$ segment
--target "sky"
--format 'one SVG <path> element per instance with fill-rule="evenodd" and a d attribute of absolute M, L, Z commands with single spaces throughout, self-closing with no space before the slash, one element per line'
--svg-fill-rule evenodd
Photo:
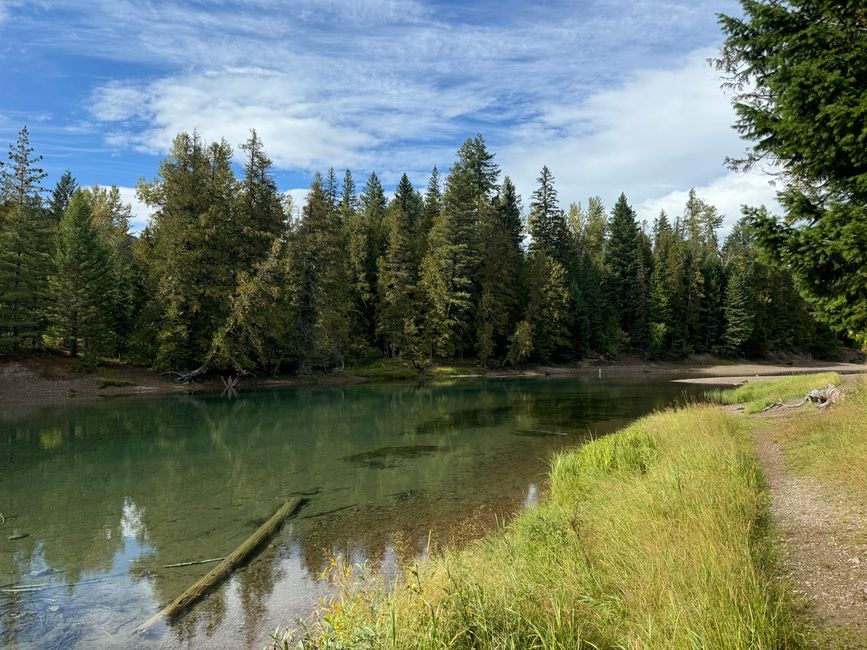
<path fill-rule="evenodd" d="M 404 172 L 422 190 L 435 163 L 443 173 L 453 163 L 456 150 L 465 139 L 481 132 L 505 174 L 513 178 L 527 205 L 542 165 L 550 166 L 563 206 L 598 194 L 609 208 L 623 191 L 641 219 L 651 221 L 661 209 L 680 215 L 690 187 L 726 214 L 726 230 L 738 219 L 741 205 L 776 204 L 767 174 L 729 172 L 724 157 L 741 154 L 746 145 L 732 128 L 734 114 L 719 75 L 708 63 L 723 42 L 716 14 L 740 14 L 736 0 L 484 0 L 477 2 L 413 0 L 189 0 L 183 3 L 146 0 L 0 0 L 0 148 L 26 124 L 52 184 L 68 168 L 82 185 L 118 185 L 136 213 L 135 228 L 141 228 L 149 211 L 134 198 L 137 179 L 153 177 L 176 132 L 197 130 L 207 141 L 224 138 L 236 148 L 255 127 L 274 162 L 277 186 L 301 199 L 315 171 L 351 169 L 359 187 L 374 169 L 389 190 Z"/>

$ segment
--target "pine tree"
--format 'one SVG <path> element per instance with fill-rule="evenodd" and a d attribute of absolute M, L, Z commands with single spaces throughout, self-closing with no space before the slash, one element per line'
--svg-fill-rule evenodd
<path fill-rule="evenodd" d="M 379 295 L 377 315 L 377 334 L 383 339 L 388 355 L 393 358 L 406 353 L 414 360 L 419 359 L 420 314 L 418 310 L 416 291 L 418 276 L 418 266 L 415 258 L 409 210 L 416 209 L 410 199 L 414 193 L 410 184 L 401 191 L 387 210 L 388 243 L 385 254 L 379 260 Z"/>
<path fill-rule="evenodd" d="M 273 179 L 272 162 L 265 152 L 264 147 L 255 130 L 252 130 L 249 139 L 239 147 L 245 155 L 244 172 L 239 195 L 240 205 L 235 215 L 240 227 L 233 245 L 237 267 L 242 270 L 250 270 L 268 255 L 274 238 L 284 235 L 286 227 L 286 216 L 284 212 L 281 196 Z"/>
<path fill-rule="evenodd" d="M 754 327 L 754 321 L 750 304 L 749 294 L 740 271 L 736 270 L 730 275 L 725 292 L 724 314 L 725 318 L 725 331 L 723 339 L 726 350 L 733 354 L 743 354 L 747 352 L 747 347 L 753 335 Z"/>
<path fill-rule="evenodd" d="M 530 278 L 529 286 L 530 296 L 526 320 L 533 326 L 533 350 L 539 361 L 548 362 L 558 360 L 569 347 L 571 320 L 570 298 L 567 271 L 561 264 L 540 250 L 533 252 L 528 263 Z"/>
<path fill-rule="evenodd" d="M 614 309 L 620 316 L 620 328 L 629 337 L 630 345 L 635 349 L 640 349 L 649 338 L 648 326 L 649 322 L 648 314 L 649 306 L 648 298 L 650 269 L 647 268 L 642 247 L 642 234 L 639 230 L 634 211 L 627 203 L 625 195 L 621 194 L 612 212 L 610 223 L 610 236 L 605 251 L 605 262 L 609 275 L 610 298 Z"/>
<path fill-rule="evenodd" d="M 109 293 L 111 286 L 108 252 L 93 224 L 91 206 L 87 193 L 79 191 L 75 193 L 58 227 L 54 260 L 54 272 L 49 281 L 51 291 L 52 305 L 49 313 L 50 332 L 62 340 L 68 349 L 72 358 L 76 358 L 83 347 L 88 356 L 97 356 L 105 352 L 110 343 L 110 302 Z"/>
<path fill-rule="evenodd" d="M 497 182 L 500 172 L 499 166 L 494 162 L 495 155 L 488 151 L 483 135 L 479 134 L 472 138 L 468 138 L 459 149 L 457 153 L 458 162 L 465 173 L 469 175 L 474 202 L 489 202 L 493 197 L 498 186 Z"/>
<path fill-rule="evenodd" d="M 130 206 L 123 203 L 117 185 L 108 189 L 96 186 L 84 192 L 90 205 L 93 225 L 107 254 L 107 273 L 109 281 L 104 301 L 108 308 L 109 318 L 108 329 L 112 335 L 104 352 L 119 355 L 126 351 L 144 301 L 143 283 L 133 252 L 133 238 L 129 232 Z"/>
<path fill-rule="evenodd" d="M 417 231 L 417 238 L 416 242 L 417 258 L 422 260 L 427 252 L 428 238 L 431 229 L 434 223 L 438 220 L 442 206 L 442 198 L 440 186 L 440 176 L 437 167 L 434 166 L 428 183 L 423 201 L 423 208 L 421 217 Z"/>
<path fill-rule="evenodd" d="M 476 225 L 478 204 L 477 179 L 472 170 L 465 169 L 458 161 L 449 174 L 443 199 L 443 208 L 438 220 L 434 223 L 429 236 L 428 252 L 422 263 L 421 283 L 429 305 L 426 327 L 435 353 L 442 357 L 462 355 L 469 346 L 468 336 L 473 328 L 473 300 L 477 268 L 479 263 Z"/>
<path fill-rule="evenodd" d="M 341 205 L 341 218 L 344 223 L 347 223 L 354 213 L 358 210 L 359 204 L 355 183 L 351 171 L 346 168 L 342 185 L 340 207 Z"/>
<path fill-rule="evenodd" d="M 52 235 L 50 219 L 45 216 L 42 206 L 40 182 L 47 176 L 38 165 L 42 156 L 34 156 L 29 140 L 29 133 L 26 127 L 20 131 L 16 145 L 10 145 L 8 162 L 0 168 L 0 348 L 12 349 L 38 346 L 45 323 L 45 313 L 48 290 L 47 281 L 51 260 L 50 250 Z"/>
<path fill-rule="evenodd" d="M 73 195 L 78 188 L 78 185 L 70 170 L 66 170 L 57 183 L 53 190 L 48 206 L 48 210 L 55 222 L 55 225 L 59 224 Z"/>
<path fill-rule="evenodd" d="M 237 182 L 231 168 L 231 149 L 226 142 L 215 143 L 206 148 L 197 134 L 180 133 L 174 140 L 170 154 L 160 165 L 158 177 L 151 183 L 140 183 L 138 190 L 140 198 L 154 209 L 153 224 L 153 265 L 149 269 L 155 289 L 153 299 L 156 303 L 149 313 L 159 315 L 156 324 L 141 323 L 142 327 L 156 327 L 155 363 L 158 367 L 169 370 L 186 370 L 200 366 L 208 351 L 214 334 L 228 316 L 230 295 L 237 275 L 239 261 L 252 252 L 252 248 L 245 248 L 243 255 L 235 255 L 232 245 L 239 233 L 235 207 L 239 202 L 236 197 Z M 243 236 L 249 230 L 241 229 L 242 241 L 254 241 Z"/>
<path fill-rule="evenodd" d="M 321 176 L 317 174 L 311 186 L 303 212 L 303 217 L 296 236 L 293 260 L 297 298 L 292 310 L 296 315 L 301 372 L 308 373 L 316 368 L 330 370 L 343 367 L 348 346 L 353 305 L 350 280 L 350 268 L 346 255 L 348 240 L 346 231 L 340 222 L 339 212 L 326 193 Z"/>
<path fill-rule="evenodd" d="M 537 180 L 539 184 L 532 197 L 528 221 L 530 233 L 533 239 L 532 249 L 543 251 L 561 263 L 565 263 L 568 257 L 569 245 L 568 230 L 565 215 L 559 207 L 557 191 L 553 184 L 554 178 L 547 166 L 544 166 Z"/>

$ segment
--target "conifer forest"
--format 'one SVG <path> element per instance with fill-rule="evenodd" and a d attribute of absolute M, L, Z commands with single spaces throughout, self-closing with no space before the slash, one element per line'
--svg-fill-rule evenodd
<path fill-rule="evenodd" d="M 627 353 L 646 359 L 679 359 L 696 352 L 750 358 L 776 350 L 823 355 L 838 343 L 832 331 L 816 320 L 785 267 L 765 260 L 743 220 L 722 238 L 723 214 L 692 191 L 680 214 L 637 215 L 625 193 L 610 207 L 594 196 L 581 201 L 559 197 L 554 172 L 544 166 L 531 196 L 521 198 L 480 135 L 465 140 L 448 171 L 433 168 L 426 186 L 416 188 L 404 174 L 389 199 L 376 173 L 357 181 L 349 170 L 315 175 L 303 206 L 278 190 L 264 144 L 253 130 L 238 152 L 222 142 L 205 142 L 196 134 L 178 133 L 152 181 L 140 181 L 137 193 L 153 214 L 141 233 L 130 231 L 130 207 L 122 202 L 117 188 L 80 188 L 70 171 L 50 191 L 43 189 L 45 175 L 24 127 L 0 170 L 0 337 L 3 352 L 17 354 L 50 348 L 81 359 L 117 358 L 191 378 L 209 372 L 309 374 L 390 358 L 421 368 L 436 360 L 475 360 L 484 367 L 515 367 L 528 363 L 554 364 Z"/>

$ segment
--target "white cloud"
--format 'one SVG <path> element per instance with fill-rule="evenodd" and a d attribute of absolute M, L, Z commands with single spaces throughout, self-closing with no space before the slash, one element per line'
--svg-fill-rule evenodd
<path fill-rule="evenodd" d="M 757 207 L 763 204 L 773 211 L 780 209 L 775 195 L 778 189 L 770 185 L 770 177 L 757 171 L 744 174 L 729 172 L 705 185 L 694 187 L 699 197 L 717 208 L 724 218 L 721 234 L 727 234 L 741 217 L 741 206 L 746 205 Z M 641 218 L 651 222 L 664 209 L 672 220 L 683 213 L 689 190 L 677 190 L 660 197 L 646 200 L 635 207 Z"/>
<path fill-rule="evenodd" d="M 706 61 L 714 51 L 703 49 L 687 54 L 679 66 L 669 69 L 652 69 L 635 72 L 622 84 L 589 95 L 574 105 L 555 104 L 545 108 L 540 120 L 519 127 L 514 142 L 501 149 L 500 162 L 512 175 L 520 191 L 526 198 L 536 185 L 536 178 L 543 164 L 547 164 L 554 174 L 561 199 L 566 202 L 596 194 L 610 207 L 621 192 L 625 192 L 630 203 L 638 209 L 640 219 L 653 219 L 657 205 L 671 206 L 692 187 L 706 189 L 707 198 L 734 219 L 739 212 L 738 204 L 759 199 L 768 203 L 775 193 L 764 187 L 766 180 L 759 176 L 741 176 L 727 173 L 723 165 L 725 155 L 742 151 L 743 144 L 731 127 L 735 117 L 728 99 L 719 88 L 719 80 Z M 683 201 L 673 212 L 681 213 Z"/>
<path fill-rule="evenodd" d="M 151 209 L 137 198 L 136 193 L 136 189 L 132 187 L 118 187 L 121 201 L 130 206 L 131 210 L 130 230 L 135 233 L 141 232 L 148 223 L 151 213 Z M 108 190 L 110 186 L 102 186 Z"/>

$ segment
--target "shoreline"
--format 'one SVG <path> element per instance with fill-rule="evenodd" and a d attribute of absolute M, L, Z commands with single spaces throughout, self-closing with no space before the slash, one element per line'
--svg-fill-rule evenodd
<path fill-rule="evenodd" d="M 435 368 L 425 374 L 406 372 L 396 377 L 369 371 L 364 368 L 348 369 L 335 374 L 291 375 L 264 378 L 242 377 L 238 386 L 240 391 L 277 388 L 325 387 L 387 382 L 422 382 L 468 378 L 502 379 L 526 377 L 564 377 L 597 374 L 601 377 L 639 375 L 655 376 L 688 375 L 692 377 L 671 379 L 678 382 L 733 386 L 753 378 L 817 372 L 862 373 L 867 371 L 865 362 L 840 362 L 814 361 L 797 356 L 779 359 L 727 362 L 708 358 L 690 359 L 682 361 L 642 361 L 630 358 L 617 362 L 586 361 L 579 364 L 562 366 L 541 366 L 512 370 L 487 370 L 470 366 Z M 152 369 L 118 363 L 108 363 L 86 373 L 75 371 L 70 360 L 48 356 L 38 356 L 17 360 L 0 360 L 0 404 L 35 405 L 66 404 L 107 398 L 220 393 L 225 388 L 217 376 L 199 382 L 181 383 Z"/>

